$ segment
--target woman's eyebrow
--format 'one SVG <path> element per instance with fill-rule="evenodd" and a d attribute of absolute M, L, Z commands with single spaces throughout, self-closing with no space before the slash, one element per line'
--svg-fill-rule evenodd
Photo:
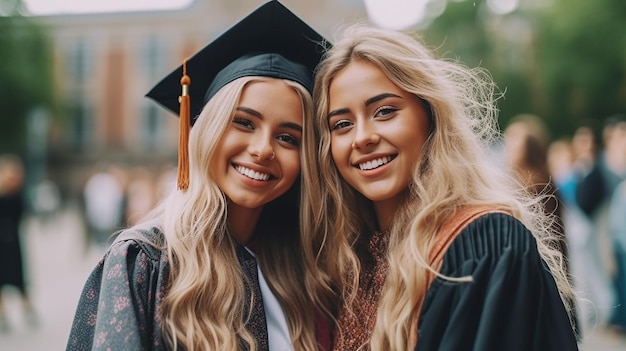
<path fill-rule="evenodd" d="M 348 113 L 350 109 L 346 108 L 341 108 L 329 112 L 327 115 L 327 119 L 329 119 L 333 117 L 334 116 Z"/>
<path fill-rule="evenodd" d="M 251 115 L 260 119 L 263 119 L 263 115 L 258 111 L 254 110 L 254 109 L 242 106 L 240 106 L 236 108 L 237 111 L 241 111 Z"/>
<path fill-rule="evenodd" d="M 365 106 L 367 106 L 371 105 L 371 104 L 387 98 L 393 97 L 396 98 L 401 98 L 401 97 L 395 94 L 391 93 L 383 93 L 378 95 L 377 95 L 366 100 L 365 102 Z"/>
<path fill-rule="evenodd" d="M 292 129 L 299 132 L 302 132 L 302 126 L 296 123 L 290 122 L 284 122 L 279 125 L 282 127 Z"/>
<path fill-rule="evenodd" d="M 264 118 L 263 114 L 258 111 L 251 108 L 246 107 L 242 106 L 240 106 L 235 109 L 239 111 L 249 114 L 252 116 L 257 118 L 263 120 Z M 290 122 L 284 122 L 280 123 L 281 128 L 282 127 L 292 129 L 299 132 L 302 132 L 302 126 L 296 123 Z"/>
<path fill-rule="evenodd" d="M 384 99 L 392 97 L 396 98 L 400 98 L 402 97 L 392 93 L 384 93 L 377 95 L 366 100 L 364 104 L 366 107 L 374 103 Z M 349 108 L 342 108 L 331 111 L 327 115 L 327 119 L 329 119 L 337 115 L 345 114 L 349 112 Z"/>

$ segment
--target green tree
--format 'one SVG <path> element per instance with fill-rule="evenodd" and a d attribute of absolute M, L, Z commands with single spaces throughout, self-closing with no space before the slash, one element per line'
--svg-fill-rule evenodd
<path fill-rule="evenodd" d="M 520 113 L 533 112 L 533 103 L 531 95 L 530 81 L 525 70 L 527 63 L 515 65 L 508 58 L 518 55 L 522 52 L 521 43 L 517 41 L 507 42 L 507 38 L 502 38 L 500 31 L 507 22 L 501 20 L 494 25 L 492 20 L 496 17 L 488 12 L 485 1 L 448 1 L 444 13 L 434 20 L 423 33 L 427 43 L 436 47 L 439 55 L 457 60 L 470 67 L 482 67 L 489 71 L 503 96 L 498 101 L 500 123 L 505 125 L 512 116 Z M 522 16 L 518 16 L 518 22 L 525 21 Z"/>
<path fill-rule="evenodd" d="M 622 0 L 553 0 L 552 6 L 546 8 L 538 15 L 539 23 L 537 39 L 537 58 L 542 80 L 541 88 L 547 97 L 544 108 L 547 115 L 558 117 L 572 126 L 588 123 L 599 125 L 603 119 L 612 114 L 626 112 L 626 2 Z"/>
<path fill-rule="evenodd" d="M 435 47 L 440 55 L 445 57 L 457 59 L 469 66 L 484 66 L 486 64 L 485 59 L 491 50 L 491 44 L 488 38 L 486 30 L 480 18 L 480 5 L 477 6 L 476 2 L 470 1 L 448 1 L 446 8 L 443 14 L 434 20 L 423 33 L 427 43 Z"/>
<path fill-rule="evenodd" d="M 39 107 L 51 110 L 53 102 L 52 93 L 52 74 L 51 49 L 43 28 L 32 18 L 20 15 L 21 5 L 21 0 L 3 0 L 0 4 L 0 153 L 9 152 L 24 155 L 26 148 L 27 117 L 30 112 Z"/>
<path fill-rule="evenodd" d="M 505 125 L 517 113 L 534 113 L 543 118 L 555 136 L 571 134 L 578 125 L 587 124 L 598 127 L 608 115 L 626 112 L 626 0 L 583 0 L 521 1 L 521 7 L 506 15 L 494 15 L 486 10 L 486 1 L 450 0 L 444 12 L 423 33 L 428 43 L 439 47 L 439 52 L 458 59 L 471 67 L 480 66 L 489 70 L 501 90 L 505 92 L 504 97 L 498 101 L 501 125 Z"/>

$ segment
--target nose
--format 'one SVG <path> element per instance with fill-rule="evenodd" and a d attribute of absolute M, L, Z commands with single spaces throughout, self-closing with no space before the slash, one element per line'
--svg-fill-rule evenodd
<path fill-rule="evenodd" d="M 275 156 L 275 153 L 273 149 L 271 137 L 266 135 L 257 135 L 249 139 L 250 142 L 248 147 L 248 151 L 250 155 L 254 157 L 258 161 L 273 160 Z"/>
<path fill-rule="evenodd" d="M 359 149 L 363 150 L 376 145 L 380 141 L 380 137 L 376 128 L 371 121 L 364 120 L 360 122 L 355 125 L 355 135 L 352 144 L 352 149 Z"/>

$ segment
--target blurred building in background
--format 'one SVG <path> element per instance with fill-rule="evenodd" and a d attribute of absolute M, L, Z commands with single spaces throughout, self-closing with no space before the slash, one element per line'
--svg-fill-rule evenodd
<path fill-rule="evenodd" d="M 177 10 L 40 16 L 41 23 L 45 26 L 53 46 L 55 91 L 57 100 L 61 104 L 60 115 L 53 118 L 48 143 L 48 177 L 55 181 L 65 195 L 71 198 L 79 196 L 96 163 L 102 162 L 131 167 L 142 166 L 157 172 L 176 162 L 178 120 L 175 116 L 143 96 L 156 82 L 225 30 L 235 21 L 243 17 L 265 1 L 261 0 L 196 0 L 186 8 Z M 367 17 L 361 0 L 284 0 L 284 4 L 329 38 L 341 23 Z"/>

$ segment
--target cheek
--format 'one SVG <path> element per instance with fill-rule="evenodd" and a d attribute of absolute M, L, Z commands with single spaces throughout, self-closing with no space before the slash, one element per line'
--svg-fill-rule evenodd
<path fill-rule="evenodd" d="M 337 149 L 337 145 L 335 143 L 331 143 L 330 151 L 330 155 L 334 163 L 337 163 L 339 157 Z"/>
<path fill-rule="evenodd" d="M 349 156 L 351 147 L 350 142 L 347 137 L 330 137 L 330 152 L 334 162 L 341 164 L 345 162 L 344 158 L 347 158 Z"/>
<path fill-rule="evenodd" d="M 287 161 L 282 165 L 283 169 L 283 174 L 286 180 L 291 184 L 296 180 L 299 174 L 301 169 L 299 153 L 293 156 L 287 159 Z"/>
<path fill-rule="evenodd" d="M 407 172 L 411 173 L 418 167 L 422 164 L 424 156 L 424 151 L 420 149 L 415 149 L 406 169 Z"/>
<path fill-rule="evenodd" d="M 216 152 L 206 167 L 206 171 L 208 175 L 211 179 L 214 179 L 223 172 L 219 169 L 221 168 L 223 163 L 224 163 L 222 158 L 223 157 L 219 156 L 223 154 L 218 151 L 220 150 L 216 150 Z"/>
<path fill-rule="evenodd" d="M 220 158 L 218 157 L 226 153 L 229 153 L 233 146 L 231 145 L 234 138 L 231 135 L 227 130 L 226 132 L 218 141 L 216 145 L 214 155 L 214 159 Z M 206 152 L 206 150 L 202 150 L 200 149 L 197 151 L 202 152 Z"/>
<path fill-rule="evenodd" d="M 410 150 L 409 155 L 409 161 L 411 170 L 421 164 L 425 155 L 427 145 L 427 136 L 424 134 L 415 135 L 415 132 L 407 135 L 403 138 L 406 142 L 405 146 L 407 150 Z"/>
<path fill-rule="evenodd" d="M 220 165 L 224 160 L 227 156 L 229 150 L 228 143 L 228 139 L 222 139 L 217 145 L 212 156 L 211 162 L 208 164 L 209 169 L 213 170 L 218 169 Z"/>

